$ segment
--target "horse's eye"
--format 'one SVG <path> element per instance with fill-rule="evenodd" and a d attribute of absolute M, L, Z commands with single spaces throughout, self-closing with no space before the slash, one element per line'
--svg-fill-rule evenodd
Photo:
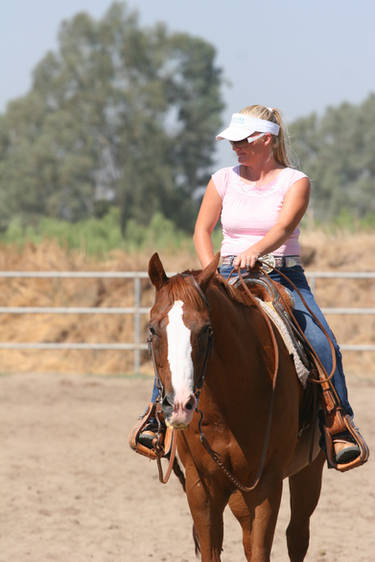
<path fill-rule="evenodd" d="M 208 337 L 207 336 L 211 337 L 213 335 L 213 331 L 211 325 L 208 324 L 203 327 L 201 331 L 201 335 L 202 337 L 204 336 Z"/>

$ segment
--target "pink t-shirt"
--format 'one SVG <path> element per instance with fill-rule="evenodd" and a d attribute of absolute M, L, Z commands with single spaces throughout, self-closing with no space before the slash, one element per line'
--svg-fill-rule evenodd
<path fill-rule="evenodd" d="M 223 237 L 221 252 L 221 256 L 237 255 L 260 240 L 276 224 L 284 199 L 285 195 L 293 183 L 306 176 L 303 172 L 290 168 L 285 168 L 281 170 L 274 180 L 266 184 L 252 183 L 244 180 L 240 175 L 240 166 L 221 168 L 211 176 L 222 201 L 222 209 L 221 218 Z M 276 255 L 300 255 L 300 246 L 298 240 L 300 228 L 296 228 L 287 241 L 272 253 Z"/>

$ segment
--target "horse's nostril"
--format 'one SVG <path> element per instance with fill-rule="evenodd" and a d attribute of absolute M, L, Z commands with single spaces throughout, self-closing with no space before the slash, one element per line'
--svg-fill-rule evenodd
<path fill-rule="evenodd" d="M 187 402 L 185 406 L 186 410 L 192 410 L 194 406 L 195 402 L 195 401 L 194 397 L 191 397 L 188 402 Z"/>

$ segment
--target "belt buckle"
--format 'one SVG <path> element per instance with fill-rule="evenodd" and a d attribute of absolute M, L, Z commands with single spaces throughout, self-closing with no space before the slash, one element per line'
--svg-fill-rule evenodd
<path fill-rule="evenodd" d="M 270 273 L 276 266 L 276 257 L 271 254 L 267 254 L 257 259 L 262 263 L 261 270 L 265 273 Z"/>
<path fill-rule="evenodd" d="M 292 257 L 288 257 L 290 258 L 286 258 L 286 266 L 289 267 L 293 267 L 297 265 L 299 265 L 298 260 L 298 258 Z"/>

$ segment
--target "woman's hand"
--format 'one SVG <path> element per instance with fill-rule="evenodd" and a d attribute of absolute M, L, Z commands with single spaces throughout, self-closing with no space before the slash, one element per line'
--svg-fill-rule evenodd
<path fill-rule="evenodd" d="M 257 261 L 261 254 L 250 247 L 243 252 L 237 255 L 233 261 L 233 267 L 237 269 L 248 268 L 253 269 Z"/>

